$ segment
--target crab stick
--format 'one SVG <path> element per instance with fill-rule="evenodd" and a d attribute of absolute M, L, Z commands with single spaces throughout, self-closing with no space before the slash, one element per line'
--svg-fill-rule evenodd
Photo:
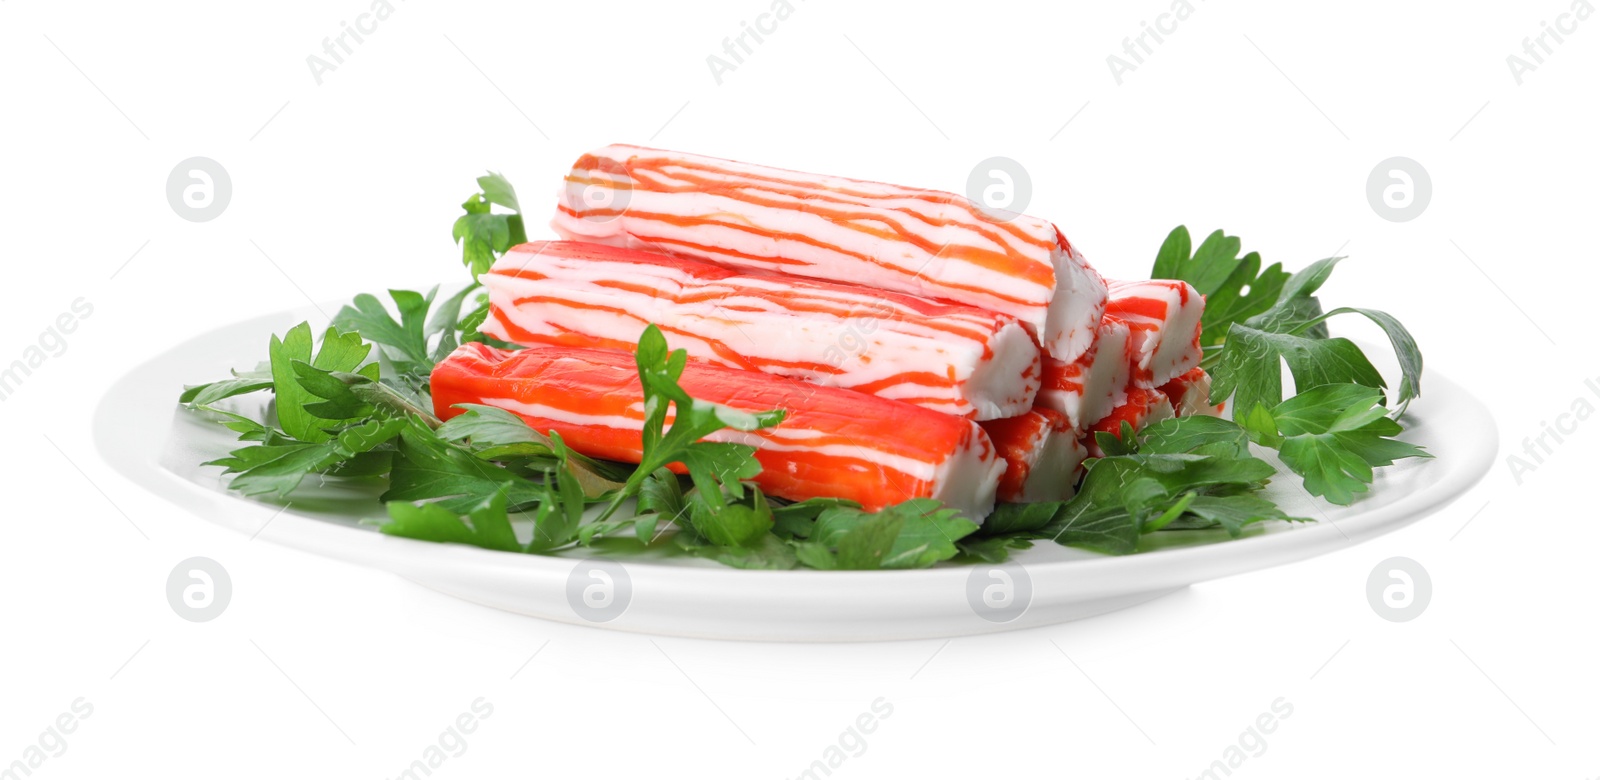
<path fill-rule="evenodd" d="M 1173 408 L 1175 416 L 1184 416 L 1197 415 L 1222 416 L 1224 404 L 1210 404 L 1211 378 L 1203 369 L 1196 367 L 1162 386 L 1160 390 L 1169 400 Z"/>
<path fill-rule="evenodd" d="M 998 498 L 1003 501 L 1028 503 L 1065 500 L 1073 495 L 1082 463 L 1088 454 L 1076 431 L 1062 414 L 1048 409 L 1036 408 L 1026 414 L 1010 418 L 988 421 L 982 424 L 1007 467 L 999 483 Z"/>
<path fill-rule="evenodd" d="M 1016 317 L 1052 356 L 1070 363 L 1090 347 L 1106 301 L 1106 284 L 1051 222 L 1023 215 L 992 216 L 967 199 L 950 193 L 783 170 L 707 157 L 615 144 L 581 156 L 567 175 L 551 225 L 564 238 L 660 251 L 740 267 L 842 282 L 975 306 Z"/>
<path fill-rule="evenodd" d="M 1040 383 L 1040 353 L 1027 332 L 1013 317 L 984 310 L 836 283 L 731 269 L 701 261 L 584 242 L 553 241 L 522 244 L 503 255 L 482 279 L 490 294 L 491 310 L 482 332 L 523 346 L 571 346 L 631 350 L 646 325 L 657 324 L 673 348 L 684 348 L 693 359 L 726 367 L 764 372 L 898 400 L 947 414 L 981 420 L 1019 415 L 1031 408 Z"/>
<path fill-rule="evenodd" d="M 844 497 L 872 510 L 914 498 L 933 497 L 980 523 L 993 507 L 997 485 L 1005 467 L 984 431 L 974 422 L 896 401 L 759 373 L 689 362 L 678 383 L 692 398 L 750 412 L 782 408 L 787 416 L 777 427 L 747 432 L 723 429 L 706 439 L 750 444 L 763 468 L 753 481 L 769 494 L 796 500 L 818 497 Z M 615 350 L 551 347 L 504 350 L 469 341 L 436 366 L 429 380 L 436 413 L 443 420 L 462 413 L 455 404 L 472 403 L 494 406 L 518 415 L 538 432 L 556 431 L 574 451 L 593 457 L 635 463 L 641 459 L 644 402 L 633 353 Z"/>
<path fill-rule="evenodd" d="M 1197 366 L 1201 358 L 1200 335 L 1204 298 L 1188 283 L 1176 280 L 1150 280 L 1146 281 L 1113 281 L 1110 285 L 1107 313 L 1126 321 L 1130 329 L 1135 352 L 1134 379 L 1145 386 L 1159 387 Z"/>
<path fill-rule="evenodd" d="M 1136 358 L 1128 324 L 1109 314 L 1101 322 L 1095 344 L 1075 361 L 1065 362 L 1046 357 L 1043 361 L 1042 387 L 1036 398 L 1036 405 L 1065 415 L 1072 427 L 1082 430 L 1094 425 L 1127 400 L 1127 390 L 1131 381 L 1131 368 Z"/>
<path fill-rule="evenodd" d="M 1120 436 L 1123 422 L 1127 422 L 1135 432 L 1174 416 L 1173 405 L 1167 396 L 1158 390 L 1135 386 L 1127 389 L 1127 401 L 1115 409 L 1103 419 L 1085 431 L 1083 442 L 1091 457 L 1103 457 L 1104 453 L 1099 447 L 1094 434 L 1098 431 Z"/>

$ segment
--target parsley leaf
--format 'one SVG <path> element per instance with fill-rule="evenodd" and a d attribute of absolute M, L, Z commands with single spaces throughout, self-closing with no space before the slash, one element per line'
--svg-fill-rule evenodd
<path fill-rule="evenodd" d="M 408 395 L 425 396 L 428 376 L 435 364 L 446 357 L 465 340 L 491 340 L 472 332 L 482 320 L 467 327 L 461 310 L 467 297 L 482 288 L 474 282 L 441 301 L 437 285 L 426 293 L 404 290 L 389 290 L 398 318 L 374 295 L 360 294 L 336 313 L 333 322 L 336 327 L 357 333 L 368 342 L 378 345 L 388 384 Z M 486 297 L 482 307 L 487 315 Z"/>
<path fill-rule="evenodd" d="M 826 509 L 819 515 L 807 541 L 798 543 L 796 553 L 800 561 L 814 569 L 891 569 L 924 568 L 956 556 L 960 551 L 956 542 L 978 531 L 977 525 L 932 499 L 913 499 L 870 513 L 853 507 L 839 506 Z"/>
<path fill-rule="evenodd" d="M 1259 405 L 1246 417 L 1248 434 L 1259 444 L 1276 447 L 1284 464 L 1303 477 L 1306 490 L 1335 504 L 1348 505 L 1374 481 L 1373 468 L 1390 465 L 1396 460 L 1411 457 L 1431 457 L 1421 447 L 1392 438 L 1402 432 L 1400 424 L 1388 416 L 1379 389 L 1350 383 L 1315 386 L 1269 409 Z"/>
<path fill-rule="evenodd" d="M 691 528 L 681 528 L 672 538 L 676 547 L 692 555 L 710 559 L 731 567 L 745 569 L 786 570 L 794 568 L 799 562 L 796 548 L 771 534 L 764 535 L 753 544 L 740 547 L 728 547 L 711 544 Z"/>
<path fill-rule="evenodd" d="M 1386 332 L 1403 372 L 1397 393 L 1397 411 L 1420 393 L 1422 355 L 1410 333 L 1392 316 L 1377 310 L 1348 307 L 1326 311 L 1315 295 L 1341 258 L 1323 259 L 1290 276 L 1277 263 L 1262 271 L 1260 256 L 1254 253 L 1239 257 L 1241 241 L 1216 230 L 1192 253 L 1188 229 L 1181 225 L 1170 233 L 1158 252 L 1151 277 L 1186 280 L 1207 298 L 1200 341 L 1207 354 L 1202 365 L 1213 374 L 1212 402 L 1221 403 L 1233 395 L 1235 415 L 1241 418 L 1259 404 L 1270 407 L 1284 400 L 1280 365 L 1287 363 L 1299 389 L 1322 384 L 1352 382 L 1382 389 L 1388 385 L 1361 350 L 1348 340 L 1329 338 L 1327 319 L 1353 312 L 1367 317 Z"/>
<path fill-rule="evenodd" d="M 465 522 L 458 513 L 436 503 L 418 505 L 402 501 L 391 502 L 386 506 L 391 520 L 378 526 L 384 534 L 426 541 L 467 544 L 502 551 L 521 551 L 523 546 L 518 542 L 507 513 L 508 489 L 502 488 L 495 491 L 486 499 L 467 510 Z"/>
<path fill-rule="evenodd" d="M 404 421 L 372 421 L 347 428 L 328 440 L 314 443 L 289 441 L 280 437 L 252 446 L 232 451 L 229 456 L 206 464 L 225 467 L 224 474 L 237 474 L 228 487 L 249 496 L 272 494 L 281 498 L 293 491 L 307 475 L 325 471 L 370 452 L 392 440 L 404 425 Z"/>
<path fill-rule="evenodd" d="M 1208 355 L 1204 364 L 1213 373 L 1212 400 L 1219 403 L 1232 395 L 1236 419 L 1260 404 L 1270 407 L 1284 400 L 1280 364 L 1287 364 L 1299 390 L 1324 384 L 1349 382 L 1382 389 L 1388 385 L 1358 346 L 1346 339 L 1329 337 L 1325 321 L 1342 313 L 1360 313 L 1386 330 L 1403 371 L 1396 402 L 1402 407 L 1419 394 L 1422 356 L 1411 334 L 1392 316 L 1374 309 L 1344 308 L 1325 313 L 1315 294 L 1331 273 L 1340 258 L 1330 258 L 1316 262 L 1293 275 L 1284 285 L 1278 300 L 1271 308 L 1246 320 L 1230 324 L 1221 351 Z"/>
<path fill-rule="evenodd" d="M 401 430 L 390 478 L 390 487 L 379 499 L 385 501 L 416 501 L 439 499 L 440 504 L 458 513 L 466 511 L 480 501 L 482 497 L 509 485 L 508 500 L 515 505 L 536 503 L 548 497 L 543 485 L 523 477 L 504 467 L 479 459 L 463 448 L 446 442 L 425 425 L 413 419 Z"/>
<path fill-rule="evenodd" d="M 395 361 L 404 370 L 418 364 L 424 364 L 431 369 L 425 326 L 428 310 L 437 291 L 436 287 L 426 295 L 412 291 L 394 290 L 389 291 L 400 315 L 398 322 L 375 296 L 368 294 L 357 295 L 350 304 L 342 307 L 332 320 L 335 327 L 356 332 L 363 338 L 382 347 L 388 358 Z"/>
<path fill-rule="evenodd" d="M 453 239 L 463 248 L 463 264 L 471 271 L 474 281 L 491 267 L 497 255 L 502 254 L 511 247 L 527 241 L 519 204 L 512 186 L 501 174 L 491 172 L 477 179 L 481 192 L 474 193 L 461 206 L 467 213 L 457 219 L 452 230 Z M 512 210 L 511 214 L 492 214 L 492 204 Z"/>
<path fill-rule="evenodd" d="M 1253 457 L 1230 454 L 1212 446 L 1207 452 L 1176 454 L 1153 453 L 1110 457 L 1095 460 L 1089 464 L 1082 487 L 1066 504 L 1065 511 L 1042 530 L 1046 533 L 1069 527 L 1076 515 L 1112 509 L 1121 509 L 1142 528 L 1142 522 L 1165 510 L 1164 501 L 1168 504 L 1184 493 L 1214 488 L 1253 489 L 1261 487 L 1276 472 L 1270 464 Z"/>
<path fill-rule="evenodd" d="M 675 522 L 682 518 L 688 509 L 681 483 L 677 475 L 665 468 L 660 468 L 643 481 L 638 494 L 637 503 L 640 514 L 635 523 L 635 535 L 641 543 L 648 544 L 654 540 L 660 519 L 664 518 L 669 522 Z"/>
<path fill-rule="evenodd" d="M 1188 415 L 1164 420 L 1141 431 L 1137 434 L 1139 452 L 1173 454 L 1192 452 L 1209 445 L 1224 445 L 1239 457 L 1249 456 L 1249 435 L 1239 424 L 1220 418 L 1203 415 Z"/>
<path fill-rule="evenodd" d="M 1249 525 L 1272 520 L 1288 522 L 1311 522 L 1306 518 L 1289 516 L 1269 500 L 1259 496 L 1247 495 L 1217 496 L 1197 495 L 1185 505 L 1183 516 L 1165 527 L 1171 530 L 1201 530 L 1214 527 L 1222 527 L 1233 539 L 1241 536 Z"/>
<path fill-rule="evenodd" d="M 1274 406 L 1283 400 L 1282 364 L 1286 362 L 1298 388 L 1307 388 L 1322 384 L 1351 382 L 1381 388 L 1385 381 L 1354 342 L 1341 338 L 1320 339 L 1290 334 L 1269 332 L 1236 323 L 1231 326 L 1219 358 L 1211 368 L 1213 380 L 1211 399 L 1215 404 L 1233 395 L 1235 418 L 1258 405 Z"/>
<path fill-rule="evenodd" d="M 364 375 L 374 378 L 379 374 L 377 364 L 360 367 L 371 348 L 355 333 L 341 333 L 335 328 L 328 329 L 314 360 L 311 353 L 312 341 L 309 323 L 301 323 L 290 330 L 281 340 L 275 334 L 271 339 L 269 351 L 278 422 L 288 435 L 302 442 L 322 442 L 332 437 L 325 429 L 334 420 L 346 419 L 342 417 L 322 418 L 307 408 L 308 404 L 314 404 L 318 398 L 301 386 L 294 363 L 305 363 L 322 370 L 352 372 L 360 368 Z"/>
<path fill-rule="evenodd" d="M 179 402 L 194 408 L 205 407 L 224 399 L 272 388 L 274 385 L 269 372 L 266 376 L 250 375 L 239 375 L 227 380 L 186 387 L 184 392 L 180 395 Z"/>
<path fill-rule="evenodd" d="M 503 409 L 479 404 L 459 404 L 465 412 L 443 423 L 435 433 L 445 441 L 467 441 L 480 459 L 500 461 L 522 459 L 537 466 L 559 462 L 553 439 L 535 431 L 521 418 Z M 621 488 L 632 468 L 601 462 L 567 449 L 563 466 L 575 478 L 586 498 L 598 498 Z"/>
<path fill-rule="evenodd" d="M 1324 319 L 1347 313 L 1354 313 L 1364 315 L 1383 329 L 1396 353 L 1402 374 L 1398 390 L 1397 409 L 1403 410 L 1410 401 L 1420 395 L 1420 381 L 1423 365 L 1420 349 L 1407 329 L 1393 316 L 1378 310 L 1353 307 L 1341 307 L 1322 315 Z"/>
<path fill-rule="evenodd" d="M 542 488 L 542 500 L 536 511 L 534 535 L 528 551 L 535 552 L 561 547 L 577 539 L 586 507 L 586 495 L 567 463 L 570 452 L 558 434 L 552 432 L 550 443 L 557 461 L 554 467 L 545 473 Z"/>
<path fill-rule="evenodd" d="M 695 531 L 715 545 L 725 547 L 742 547 L 751 545 L 769 534 L 774 522 L 771 509 L 758 489 L 753 492 L 753 500 L 749 503 L 740 502 L 706 501 L 704 488 L 697 488 L 695 495 L 690 499 L 688 519 Z M 715 488 L 720 495 L 721 489 Z"/>

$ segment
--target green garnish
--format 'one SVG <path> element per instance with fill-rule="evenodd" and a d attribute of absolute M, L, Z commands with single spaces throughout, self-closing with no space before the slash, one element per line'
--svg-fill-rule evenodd
<path fill-rule="evenodd" d="M 1162 248 L 1153 273 L 1159 278 L 1182 278 L 1203 292 L 1202 283 L 1224 297 L 1216 318 L 1209 298 L 1201 335 L 1208 351 L 1201 365 L 1213 375 L 1210 403 L 1219 404 L 1232 397 L 1234 419 L 1248 429 L 1252 442 L 1277 449 L 1285 466 L 1303 477 L 1307 491 L 1336 504 L 1348 505 L 1373 482 L 1373 467 L 1386 466 L 1403 457 L 1430 457 L 1420 448 L 1392 438 L 1403 431 L 1396 419 L 1419 393 L 1423 360 L 1413 336 L 1390 314 L 1370 309 L 1345 307 L 1326 312 L 1316 294 L 1341 258 L 1323 259 L 1286 278 L 1275 264 L 1257 277 L 1258 255 L 1236 260 L 1239 242 L 1216 232 L 1188 259 L 1189 233 L 1182 226 L 1171 233 Z M 1393 412 L 1384 405 L 1387 382 L 1353 341 L 1329 336 L 1327 320 L 1346 313 L 1362 314 L 1385 331 L 1402 371 Z M 1283 365 L 1287 365 L 1299 394 L 1285 400 L 1282 382 Z M 1250 286 L 1248 295 L 1240 297 L 1234 280 Z M 1218 286 L 1221 276 L 1231 280 Z"/>

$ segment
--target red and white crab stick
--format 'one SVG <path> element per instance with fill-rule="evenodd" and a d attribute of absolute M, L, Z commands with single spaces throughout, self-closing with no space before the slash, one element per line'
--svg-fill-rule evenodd
<path fill-rule="evenodd" d="M 1006 470 L 1000 481 L 998 496 L 1001 501 L 1027 503 L 1065 500 L 1072 497 L 1082 463 L 1087 456 L 1084 444 L 1079 441 L 1079 434 L 1061 413 L 1038 407 L 1024 415 L 982 423 L 1006 465 Z"/>
<path fill-rule="evenodd" d="M 850 389 L 962 417 L 985 420 L 1022 414 L 1031 408 L 1040 382 L 1040 352 L 1026 331 L 1013 317 L 980 309 L 847 285 L 765 273 L 733 270 L 706 262 L 584 242 L 555 241 L 524 244 L 509 250 L 482 278 L 493 306 L 482 332 L 524 346 L 572 346 L 631 350 L 646 325 L 657 324 L 673 348 L 685 348 L 691 358 L 713 364 L 801 379 L 820 385 Z"/>
<path fill-rule="evenodd" d="M 992 511 L 998 482 L 1005 468 L 986 433 L 974 422 L 899 402 L 759 373 L 689 362 L 678 382 L 691 397 L 748 412 L 782 409 L 788 414 L 778 427 L 748 432 L 722 430 L 706 439 L 750 444 L 764 469 L 753 481 L 769 494 L 796 500 L 820 497 L 846 498 L 873 510 L 913 498 L 934 497 L 979 523 Z M 472 403 L 493 406 L 516 414 L 539 432 L 558 432 L 570 448 L 591 457 L 636 463 L 641 459 L 644 402 L 633 353 L 615 350 L 549 347 L 505 351 L 472 341 L 463 345 L 436 366 L 429 380 L 436 413 L 443 420 L 462 413 L 455 404 Z"/>
<path fill-rule="evenodd" d="M 1107 315 L 1102 319 L 1095 344 L 1075 361 L 1065 362 L 1046 357 L 1043 361 L 1042 387 L 1036 398 L 1036 406 L 1053 410 L 1065 416 L 1072 427 L 1083 430 L 1098 422 L 1127 400 L 1127 392 L 1132 380 L 1130 373 L 1136 356 L 1128 325 L 1117 317 Z"/>
<path fill-rule="evenodd" d="M 1127 400 L 1104 418 L 1085 430 L 1083 442 L 1092 457 L 1104 457 L 1103 452 L 1095 439 L 1095 432 L 1112 433 L 1120 438 L 1122 425 L 1125 421 L 1137 432 L 1175 416 L 1171 400 L 1161 390 L 1136 386 L 1127 389 Z"/>
<path fill-rule="evenodd" d="M 1134 382 L 1146 387 L 1159 387 L 1199 365 L 1202 355 L 1200 341 L 1201 323 L 1205 302 L 1203 296 L 1185 281 L 1156 279 L 1144 281 L 1111 281 L 1106 313 L 1125 321 L 1129 326 L 1135 354 Z"/>
<path fill-rule="evenodd" d="M 1006 220 L 992 217 L 966 198 L 944 192 L 784 170 L 707 157 L 615 144 L 581 156 L 567 176 L 551 226 L 564 238 L 660 251 L 741 267 L 847 283 L 955 302 L 1015 316 L 1053 357 L 1070 363 L 1090 347 L 1105 305 L 1106 284 L 1051 222 L 1023 215 Z"/>
<path fill-rule="evenodd" d="M 1196 367 L 1160 387 L 1160 391 L 1168 398 L 1173 408 L 1175 416 L 1179 417 L 1197 415 L 1221 417 L 1225 404 L 1210 404 L 1211 378 L 1203 369 Z"/>

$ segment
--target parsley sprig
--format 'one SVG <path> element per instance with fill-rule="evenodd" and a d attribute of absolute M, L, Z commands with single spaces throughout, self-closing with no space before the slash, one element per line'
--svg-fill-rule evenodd
<path fill-rule="evenodd" d="M 1191 256 L 1189 231 L 1182 225 L 1170 234 L 1158 254 L 1152 276 L 1186 280 L 1209 298 L 1201 330 L 1206 352 L 1202 365 L 1212 374 L 1211 404 L 1232 400 L 1233 415 L 1257 445 L 1277 449 L 1284 465 L 1303 478 L 1307 492 L 1336 504 L 1348 505 L 1374 481 L 1373 469 L 1406 457 L 1429 457 L 1421 448 L 1392 438 L 1403 432 L 1398 421 L 1407 405 L 1420 394 L 1423 357 L 1413 337 L 1397 319 L 1383 311 L 1349 306 L 1326 311 L 1316 294 L 1342 258 L 1322 259 L 1289 276 L 1276 264 L 1257 274 L 1260 260 L 1256 252 L 1239 259 L 1239 240 L 1215 231 Z M 1392 411 L 1385 405 L 1388 383 L 1356 343 L 1330 335 L 1327 321 L 1343 314 L 1360 314 L 1379 326 L 1387 336 L 1402 371 Z M 1283 382 L 1284 365 L 1293 379 L 1297 394 L 1285 400 Z"/>

